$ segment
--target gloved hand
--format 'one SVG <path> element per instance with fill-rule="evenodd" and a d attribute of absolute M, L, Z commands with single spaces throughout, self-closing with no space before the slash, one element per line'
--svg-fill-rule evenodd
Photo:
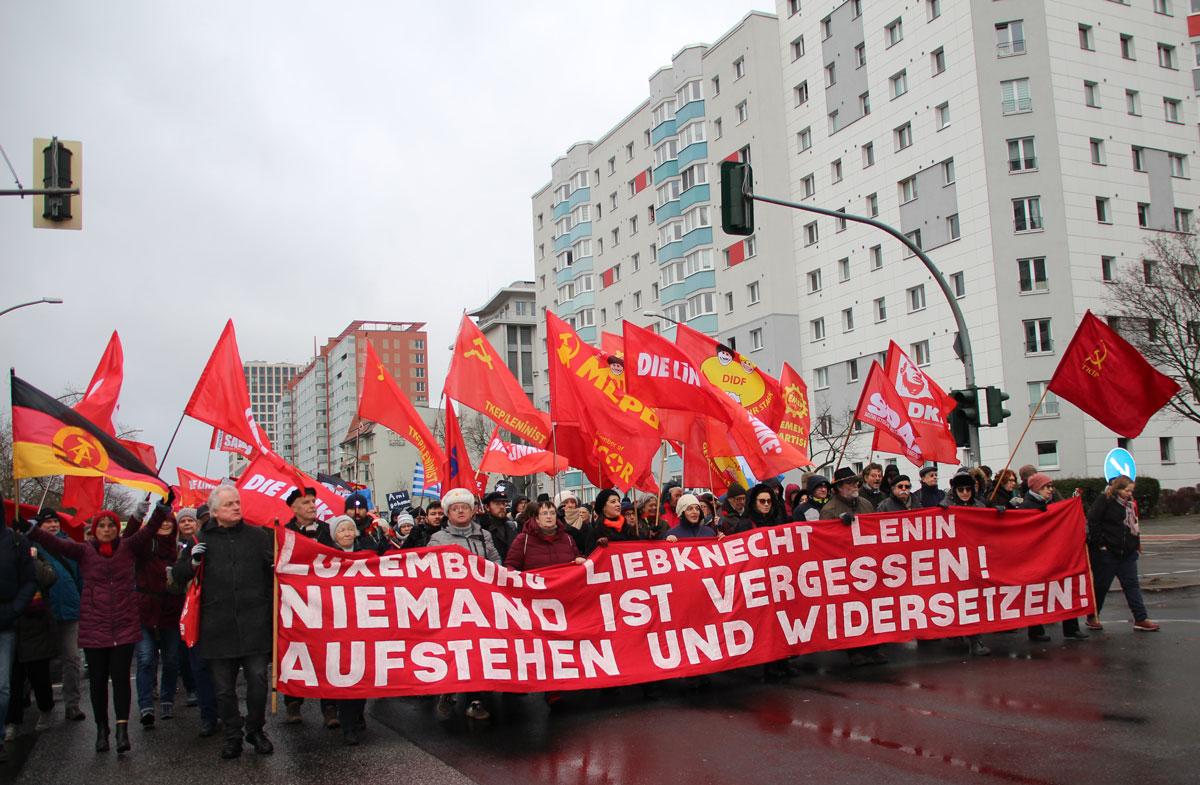
<path fill-rule="evenodd" d="M 160 514 L 165 519 L 172 512 L 170 503 L 169 502 L 159 502 L 155 504 L 156 513 Z"/>
<path fill-rule="evenodd" d="M 1007 510 L 1007 505 L 998 505 L 994 507 L 998 514 L 1004 514 Z"/>
<path fill-rule="evenodd" d="M 19 516 L 14 522 L 14 530 L 21 534 L 26 535 L 33 529 L 33 521 Z"/>
<path fill-rule="evenodd" d="M 175 497 L 175 493 L 174 488 L 169 488 L 169 492 L 167 497 L 162 503 L 166 505 L 169 509 L 173 504 Z"/>
<path fill-rule="evenodd" d="M 605 537 L 597 538 L 596 545 L 599 547 L 606 547 L 609 543 L 609 539 Z"/>
<path fill-rule="evenodd" d="M 839 517 L 841 521 L 844 525 L 849 526 L 853 524 L 854 520 L 854 514 L 847 512 L 846 513 L 842 513 Z"/>
<path fill-rule="evenodd" d="M 199 565 L 207 549 L 207 544 L 203 542 L 199 542 L 191 548 L 191 560 L 194 565 Z"/>
<path fill-rule="evenodd" d="M 136 506 L 132 515 L 133 518 L 144 521 L 150 509 L 150 501 L 148 497 L 141 500 Z"/>

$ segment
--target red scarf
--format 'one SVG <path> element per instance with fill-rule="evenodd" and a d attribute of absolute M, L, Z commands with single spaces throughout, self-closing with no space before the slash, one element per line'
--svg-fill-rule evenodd
<path fill-rule="evenodd" d="M 609 519 L 605 517 L 602 517 L 602 521 L 605 526 L 616 531 L 620 531 L 626 522 L 623 516 L 615 519 Z"/>
<path fill-rule="evenodd" d="M 98 552 L 105 557 L 112 557 L 115 549 L 114 548 L 113 542 L 103 542 L 98 544 Z"/>

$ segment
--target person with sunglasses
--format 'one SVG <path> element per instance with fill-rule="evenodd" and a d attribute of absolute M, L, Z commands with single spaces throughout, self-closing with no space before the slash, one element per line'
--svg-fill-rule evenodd
<path fill-rule="evenodd" d="M 912 481 L 908 475 L 901 474 L 895 477 L 889 488 L 889 493 L 879 505 L 877 512 L 897 512 L 910 510 L 912 501 Z"/>

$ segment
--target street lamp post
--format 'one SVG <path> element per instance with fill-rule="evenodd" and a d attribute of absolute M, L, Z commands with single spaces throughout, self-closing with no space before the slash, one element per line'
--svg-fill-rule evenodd
<path fill-rule="evenodd" d="M 64 299 L 55 297 L 44 297 L 40 299 L 22 303 L 0 310 L 0 317 L 12 311 L 25 307 L 43 303 L 54 304 L 62 304 Z"/>

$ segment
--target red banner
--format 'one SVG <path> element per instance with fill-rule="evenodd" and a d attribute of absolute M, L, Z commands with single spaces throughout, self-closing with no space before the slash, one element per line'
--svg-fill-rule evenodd
<path fill-rule="evenodd" d="M 292 512 L 286 503 L 286 498 L 301 480 L 306 487 L 313 487 L 317 493 L 317 515 L 320 520 L 327 520 L 335 515 L 341 515 L 345 508 L 345 500 L 325 485 L 311 478 L 273 454 L 259 456 L 243 472 L 235 485 L 240 493 L 242 516 L 247 522 L 259 525 L 269 525 L 274 521 L 284 523 L 292 518 Z"/>
<path fill-rule="evenodd" d="M 716 540 L 614 543 L 596 550 L 583 565 L 568 564 L 521 574 L 449 546 L 354 558 L 284 531 L 277 566 L 280 587 L 278 684 L 283 693 L 307 697 L 358 698 L 489 690 L 516 692 L 587 689 L 698 675 L 774 661 L 789 655 L 924 638 L 930 639 L 1019 628 L 1081 616 L 1094 607 L 1084 541 L 1085 521 L 1080 500 L 1071 499 L 1044 512 L 956 508 L 861 516 L 849 528 L 838 521 L 782 524 Z"/>
<path fill-rule="evenodd" d="M 177 499 L 181 507 L 197 507 L 206 502 L 211 491 L 220 484 L 221 480 L 207 478 L 177 466 L 177 472 L 179 481 Z"/>

